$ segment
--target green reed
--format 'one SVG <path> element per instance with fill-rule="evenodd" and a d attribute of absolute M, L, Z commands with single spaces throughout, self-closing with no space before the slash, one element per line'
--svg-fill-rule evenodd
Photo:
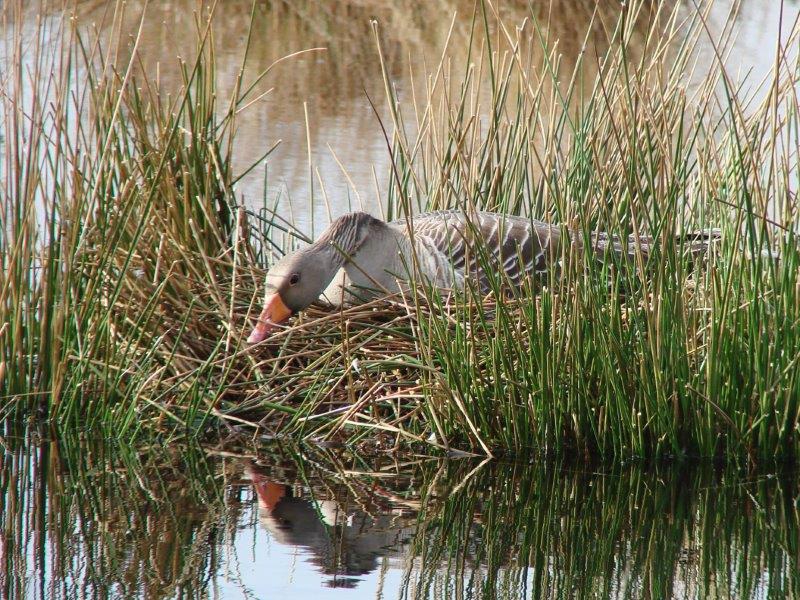
<path fill-rule="evenodd" d="M 599 58 L 595 81 L 581 81 L 581 63 L 570 73 L 545 60 L 544 74 L 525 61 L 525 35 L 506 33 L 508 50 L 503 54 L 488 47 L 476 62 L 489 73 L 485 77 L 473 67 L 428 92 L 413 139 L 403 135 L 402 115 L 395 113 L 394 153 L 400 156 L 395 192 L 397 205 L 506 211 L 565 224 L 582 233 L 585 249 L 562 248 L 562 272 L 514 301 L 503 301 L 501 276 L 492 285 L 496 301 L 471 293 L 418 321 L 421 355 L 437 372 L 426 378 L 426 395 L 450 397 L 451 401 L 426 403 L 427 422 L 443 424 L 444 439 L 469 439 L 473 448 L 564 450 L 620 456 L 705 455 L 795 456 L 798 425 L 800 317 L 795 191 L 797 109 L 796 63 L 777 51 L 773 77 L 748 96 L 717 63 L 702 79 L 692 97 L 686 87 L 698 38 L 708 35 L 703 14 L 633 2 L 620 16 L 607 54 Z M 589 240 L 596 229 L 624 238 L 650 235 L 659 243 L 653 252 L 621 260 L 609 254 L 598 261 Z M 723 240 L 693 261 L 680 232 L 719 227 Z M 488 122 L 478 119 L 474 108 L 489 95 Z M 631 25 L 641 18 L 654 24 L 642 34 Z"/>
<path fill-rule="evenodd" d="M 0 249 L 5 276 L 0 291 L 0 384 L 6 412 L 21 415 L 36 412 L 76 427 L 104 426 L 120 434 L 139 429 L 148 420 L 199 424 L 220 394 L 219 385 L 203 385 L 204 369 L 223 346 L 238 345 L 239 334 L 230 321 L 232 303 L 239 301 L 228 284 L 251 273 L 243 249 L 247 223 L 233 201 L 230 159 L 238 109 L 251 90 L 236 88 L 229 105 L 220 107 L 215 89 L 214 52 L 209 23 L 199 22 L 195 60 L 182 64 L 183 87 L 175 97 L 165 96 L 142 71 L 135 49 L 128 64 L 113 63 L 116 50 L 57 12 L 49 17 L 43 4 L 43 25 L 33 28 L 36 50 L 26 48 L 24 4 L 8 7 L 9 52 L 7 90 L 4 99 L 4 179 Z M 180 400 L 180 417 L 169 405 Z"/>
<path fill-rule="evenodd" d="M 617 457 L 691 455 L 761 458 L 797 456 L 800 388 L 800 301 L 796 203 L 798 107 L 796 58 L 778 47 L 772 77 L 749 88 L 731 78 L 720 62 L 726 40 L 709 39 L 706 12 L 665 3 L 631 2 L 621 9 L 617 23 L 606 23 L 607 50 L 567 66 L 535 17 L 520 28 L 501 22 L 489 1 L 476 7 L 466 64 L 450 59 L 449 47 L 423 78 L 412 110 L 402 110 L 385 75 L 389 120 L 381 124 L 394 162 L 386 201 L 389 217 L 449 207 L 529 215 L 577 231 L 585 244 L 562 248 L 560 273 L 509 299 L 499 275 L 487 297 L 470 290 L 446 302 L 420 284 L 404 296 L 340 311 L 315 306 L 257 352 L 242 343 L 259 305 L 264 268 L 298 231 L 266 202 L 260 212 L 237 206 L 230 157 L 236 138 L 236 114 L 254 98 L 269 69 L 250 82 L 240 75 L 228 100 L 217 89 L 212 21 L 198 18 L 196 58 L 184 63 L 181 93 L 169 96 L 141 71 L 135 47 L 128 63 L 116 64 L 114 50 L 58 16 L 41 21 L 32 46 L 22 39 L 23 5 L 8 9 L 9 51 L 5 82 L 0 303 L 0 394 L 3 414 L 19 418 L 35 414 L 75 428 L 99 428 L 123 437 L 157 433 L 199 435 L 221 424 L 391 448 L 407 443 L 488 453 L 575 452 Z M 595 229 L 621 237 L 649 235 L 658 242 L 651 254 L 598 258 L 589 245 Z M 716 227 L 723 236 L 703 257 L 693 257 L 680 233 Z M 711 44 L 718 59 L 706 73 L 694 65 L 699 40 Z M 380 27 L 374 28 L 380 61 Z"/>

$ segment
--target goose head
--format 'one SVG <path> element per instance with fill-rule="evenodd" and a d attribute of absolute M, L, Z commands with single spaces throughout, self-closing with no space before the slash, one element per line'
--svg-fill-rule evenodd
<path fill-rule="evenodd" d="M 262 342 L 280 324 L 284 322 L 292 315 L 306 308 L 317 300 L 330 282 L 338 268 L 337 262 L 332 254 L 317 246 L 310 246 L 285 257 L 276 263 L 269 271 L 266 277 L 266 294 L 264 306 L 257 323 L 247 341 L 252 344 Z"/>
<path fill-rule="evenodd" d="M 331 282 L 339 269 L 353 258 L 367 239 L 375 236 L 376 232 L 385 231 L 385 224 L 366 213 L 354 212 L 342 216 L 333 221 L 316 242 L 281 259 L 269 271 L 266 277 L 266 296 L 264 308 L 259 317 L 258 322 L 248 339 L 248 343 L 254 344 L 263 341 L 276 326 L 285 321 L 292 315 L 304 309 L 316 301 Z"/>

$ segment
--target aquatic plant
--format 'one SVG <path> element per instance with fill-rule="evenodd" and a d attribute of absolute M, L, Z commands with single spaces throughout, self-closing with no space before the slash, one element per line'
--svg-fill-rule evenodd
<path fill-rule="evenodd" d="M 472 42 L 465 65 L 451 61 L 448 47 L 414 92 L 413 111 L 403 110 L 388 75 L 384 76 L 390 120 L 381 123 L 393 161 L 386 210 L 389 219 L 421 210 L 455 207 L 531 215 L 582 232 L 653 236 L 662 242 L 646 258 L 598 263 L 582 253 L 564 254 L 560 275 L 521 299 L 470 292 L 445 301 L 419 285 L 409 295 L 342 310 L 315 307 L 256 352 L 242 343 L 257 313 L 264 268 L 297 231 L 268 205 L 258 211 L 237 205 L 230 159 L 238 110 L 246 109 L 260 83 L 238 78 L 229 101 L 221 102 L 215 77 L 212 21 L 199 18 L 197 58 L 183 65 L 183 92 L 169 98 L 138 69 L 135 44 L 127 65 L 114 63 L 115 52 L 57 15 L 43 20 L 33 49 L 23 46 L 19 5 L 5 83 L 0 308 L 0 391 L 8 418 L 39 414 L 68 427 L 97 427 L 123 437 L 149 433 L 198 436 L 217 424 L 389 448 L 408 443 L 483 452 L 570 451 L 616 457 L 691 455 L 763 458 L 798 455 L 800 316 L 796 206 L 798 108 L 797 57 L 786 51 L 797 38 L 776 48 L 773 74 L 763 82 L 737 82 L 724 66 L 727 27 L 718 40 L 710 33 L 706 9 L 644 2 L 626 3 L 616 23 L 605 23 L 606 51 L 565 68 L 544 26 L 534 18 L 516 28 L 500 19 L 488 1 L 474 13 Z M 700 261 L 693 260 L 675 234 L 709 227 L 720 228 L 723 240 Z M 700 38 L 712 44 L 714 59 L 708 69 L 697 65 L 696 47 Z M 380 61 L 380 26 L 373 27 Z"/>

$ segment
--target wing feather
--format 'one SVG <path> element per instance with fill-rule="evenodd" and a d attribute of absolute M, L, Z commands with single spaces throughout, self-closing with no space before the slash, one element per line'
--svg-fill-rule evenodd
<path fill-rule="evenodd" d="M 488 279 L 482 268 L 500 269 L 514 285 L 519 286 L 528 277 L 545 273 L 555 259 L 550 250 L 559 246 L 560 229 L 542 222 L 522 217 L 482 212 L 470 220 L 462 211 L 450 210 L 420 214 L 413 219 L 413 235 L 424 237 L 426 243 L 435 249 L 460 278 L 473 279 L 485 290 L 488 286 Z M 401 225 L 405 222 L 399 219 L 396 224 Z"/>

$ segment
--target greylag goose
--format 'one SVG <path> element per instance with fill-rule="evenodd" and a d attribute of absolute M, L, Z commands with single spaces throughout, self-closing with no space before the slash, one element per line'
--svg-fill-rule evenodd
<path fill-rule="evenodd" d="M 322 297 L 333 304 L 356 303 L 377 294 L 387 295 L 398 292 L 411 273 L 419 273 L 436 289 L 460 289 L 471 279 L 485 290 L 488 279 L 482 267 L 494 264 L 513 285 L 520 286 L 526 277 L 544 273 L 561 257 L 560 243 L 566 230 L 560 227 L 523 217 L 484 212 L 465 213 L 456 209 L 422 214 L 386 223 L 360 211 L 347 214 L 333 221 L 316 242 L 281 259 L 267 272 L 265 305 L 248 340 L 250 344 L 263 341 L 276 326 Z M 597 232 L 591 237 L 594 251 L 602 255 L 608 249 L 617 253 L 625 251 L 618 238 Z M 647 238 L 630 237 L 627 251 L 632 254 L 637 250 L 646 255 L 652 242 Z M 708 237 L 716 237 L 716 232 L 699 232 L 685 235 L 694 237 L 693 245 L 706 247 Z M 575 233 L 568 233 L 568 242 L 581 244 L 581 237 Z"/>

